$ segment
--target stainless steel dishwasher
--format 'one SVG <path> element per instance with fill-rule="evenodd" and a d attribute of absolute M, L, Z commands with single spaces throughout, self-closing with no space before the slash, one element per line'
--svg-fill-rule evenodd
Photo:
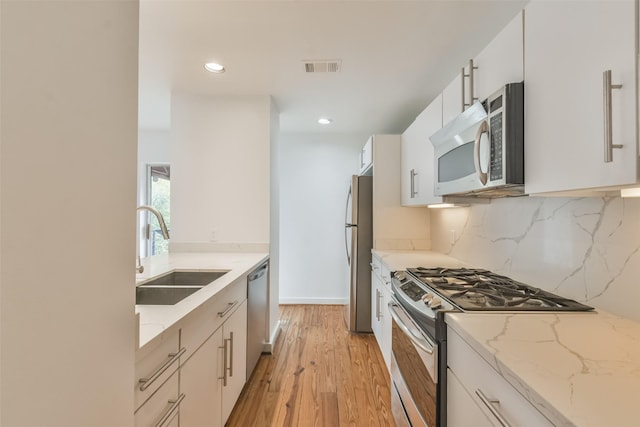
<path fill-rule="evenodd" d="M 268 298 L 268 278 L 269 262 L 268 260 L 248 275 L 248 281 L 247 286 L 248 290 L 247 339 L 247 381 L 253 371 L 262 352 L 264 344 L 268 339 L 267 334 Z"/>

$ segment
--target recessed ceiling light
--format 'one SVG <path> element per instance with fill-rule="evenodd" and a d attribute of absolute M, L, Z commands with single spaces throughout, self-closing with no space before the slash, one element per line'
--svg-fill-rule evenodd
<path fill-rule="evenodd" d="M 319 124 L 326 125 L 331 124 L 333 120 L 329 118 L 319 118 L 318 121 Z"/>
<path fill-rule="evenodd" d="M 211 62 L 210 63 L 206 63 L 204 67 L 207 71 L 214 73 L 224 73 L 225 69 L 223 65 L 217 63 Z"/>

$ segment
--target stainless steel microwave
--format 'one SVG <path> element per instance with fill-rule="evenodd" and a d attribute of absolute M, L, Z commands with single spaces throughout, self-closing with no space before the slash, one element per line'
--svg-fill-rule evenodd
<path fill-rule="evenodd" d="M 475 103 L 429 138 L 434 146 L 435 168 L 435 195 L 454 195 L 495 197 L 524 195 L 524 97 L 523 82 L 507 84 L 483 101 Z"/>

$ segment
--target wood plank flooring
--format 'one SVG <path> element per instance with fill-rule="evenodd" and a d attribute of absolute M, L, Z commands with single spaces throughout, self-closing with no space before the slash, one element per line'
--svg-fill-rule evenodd
<path fill-rule="evenodd" d="M 234 427 L 256 426 L 295 427 L 319 426 L 395 426 L 390 407 L 390 382 L 383 358 L 372 334 L 348 334 L 343 318 L 344 305 L 284 305 L 280 307 L 281 330 L 272 355 L 263 354 L 245 387 L 226 425 Z"/>

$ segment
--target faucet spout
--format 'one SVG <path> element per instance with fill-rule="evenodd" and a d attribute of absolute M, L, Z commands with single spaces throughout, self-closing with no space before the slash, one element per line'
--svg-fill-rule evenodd
<path fill-rule="evenodd" d="M 166 224 L 162 215 L 157 209 L 151 206 L 146 205 L 142 205 L 138 207 L 137 206 L 137 211 L 144 210 L 146 210 L 152 213 L 157 217 L 161 230 L 163 238 L 166 240 L 170 239 L 169 232 L 166 226 Z"/>

